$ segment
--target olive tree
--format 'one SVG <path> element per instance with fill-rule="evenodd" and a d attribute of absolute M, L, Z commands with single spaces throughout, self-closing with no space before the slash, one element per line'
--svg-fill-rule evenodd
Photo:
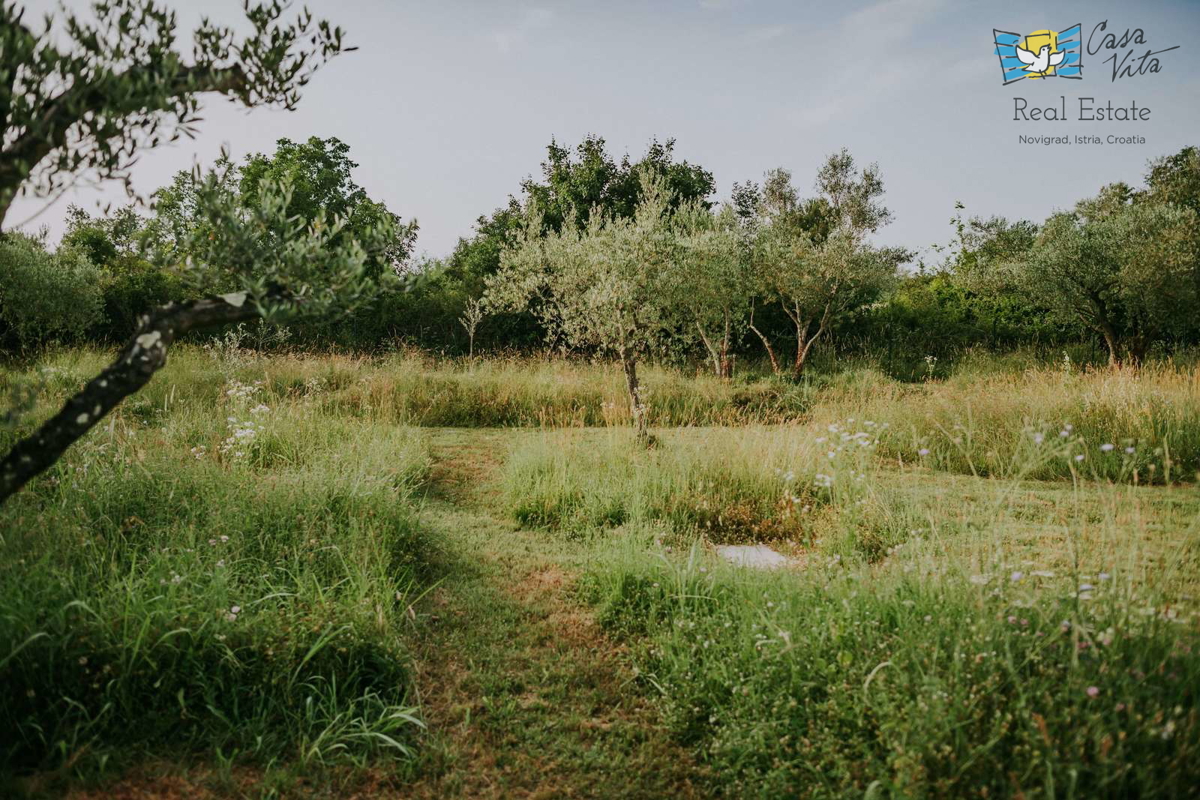
<path fill-rule="evenodd" d="M 1079 322 L 1105 339 L 1110 365 L 1142 362 L 1151 345 L 1194 324 L 1200 301 L 1200 263 L 1197 258 L 1195 211 L 1182 206 L 1132 202 L 1128 192 L 1109 188 L 1096 199 L 1081 203 L 1075 212 L 1057 214 L 1048 219 L 1028 255 L 1015 269 L 1026 290 L 1063 319 Z"/>
<path fill-rule="evenodd" d="M 595 348 L 615 355 L 623 366 L 634 426 L 640 443 L 649 440 L 645 405 L 637 372 L 638 363 L 671 328 L 669 276 L 678 261 L 678 236 L 669 212 L 672 196 L 663 179 L 643 172 L 641 198 L 632 217 L 618 216 L 596 208 L 582 226 L 568 220 L 560 231 L 540 235 L 543 227 L 535 212 L 516 242 L 502 254 L 500 272 L 488 279 L 486 297 L 491 307 L 515 310 L 529 308 L 546 327 L 548 339 L 565 341 L 569 346 Z"/>
<path fill-rule="evenodd" d="M 851 154 L 844 149 L 828 157 L 816 176 L 817 197 L 801 202 L 786 170 L 779 169 L 769 172 L 761 194 L 760 215 L 754 257 L 755 293 L 764 300 L 778 303 L 794 328 L 795 352 L 790 372 L 795 379 L 802 375 L 813 345 L 828 333 L 839 318 L 874 301 L 894 279 L 898 265 L 910 257 L 902 248 L 875 248 L 865 238 L 890 221 L 891 213 L 879 202 L 884 190 L 878 167 L 873 164 L 859 171 Z M 776 372 L 782 371 L 770 340 L 750 319 L 751 328 L 763 342 Z"/>
<path fill-rule="evenodd" d="M 745 244 L 736 211 L 727 205 L 716 214 L 697 204 L 692 204 L 676 214 L 680 231 L 678 263 L 671 273 L 671 298 L 676 311 L 684 316 L 684 325 L 693 330 L 704 348 L 717 378 L 729 378 L 732 373 L 731 351 L 744 324 L 750 296 L 750 253 Z"/>
<path fill-rule="evenodd" d="M 481 299 L 470 297 L 465 301 L 463 312 L 458 321 L 468 335 L 469 345 L 468 359 L 474 361 L 474 345 L 477 329 L 486 314 L 486 310 Z"/>
<path fill-rule="evenodd" d="M 177 45 L 178 32 L 175 12 L 155 0 L 108 0 L 93 3 L 90 17 L 63 9 L 59 20 L 48 16 L 38 24 L 26 19 L 23 6 L 0 0 L 0 227 L 19 192 L 52 195 L 82 178 L 128 180 L 127 169 L 144 149 L 193 133 L 202 94 L 222 94 L 248 107 L 269 105 L 291 109 L 316 68 L 343 50 L 343 32 L 303 11 L 290 23 L 280 23 L 288 3 L 279 0 L 244 6 L 249 32 L 243 36 L 205 19 L 193 33 L 189 57 Z"/>
<path fill-rule="evenodd" d="M 875 248 L 864 242 L 853 231 L 842 228 L 836 230 L 822 243 L 814 244 L 805 237 L 777 228 L 766 228 L 760 240 L 757 255 L 759 267 L 759 290 L 779 303 L 795 330 L 795 351 L 791 369 L 792 378 L 799 378 L 803 373 L 811 350 L 839 318 L 876 300 L 895 278 L 897 266 L 908 257 L 906 252 L 893 248 Z"/>
<path fill-rule="evenodd" d="M 187 259 L 177 262 L 181 250 L 173 247 L 155 257 L 175 269 L 198 300 L 167 304 L 142 317 L 138 329 L 110 365 L 66 402 L 64 407 L 0 459 L 0 503 L 60 458 L 68 447 L 85 434 L 126 397 L 140 390 L 165 363 L 168 349 L 175 340 L 193 329 L 260 318 L 271 321 L 349 313 L 365 304 L 397 278 L 394 273 L 377 274 L 371 267 L 374 258 L 394 243 L 394 223 L 385 222 L 350 239 L 342 235 L 346 221 L 319 216 L 311 222 L 290 215 L 291 191 L 287 184 L 261 183 L 252 199 L 232 197 L 226 176 L 211 173 L 196 182 L 196 211 L 205 224 L 197 227 L 183 250 Z"/>

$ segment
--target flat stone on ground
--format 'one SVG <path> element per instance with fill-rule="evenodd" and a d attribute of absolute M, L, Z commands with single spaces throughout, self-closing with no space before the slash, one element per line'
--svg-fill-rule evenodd
<path fill-rule="evenodd" d="M 787 557 L 765 545 L 758 544 L 754 545 L 730 545 L 718 546 L 716 549 L 719 555 L 736 565 L 766 569 L 772 569 L 786 566 L 790 561 Z"/>

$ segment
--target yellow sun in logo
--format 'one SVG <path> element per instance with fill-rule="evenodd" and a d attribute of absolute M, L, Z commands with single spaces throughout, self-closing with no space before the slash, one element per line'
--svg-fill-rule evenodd
<path fill-rule="evenodd" d="M 1044 46 L 1049 46 L 1049 54 L 1052 55 L 1058 52 L 1057 44 L 1058 34 L 1050 30 L 1040 30 L 1029 34 L 1025 37 L 1024 48 L 1035 54 Z M 1031 73 L 1026 76 L 1030 79 L 1038 79 L 1055 75 L 1056 68 L 1051 66 L 1043 73 Z"/>

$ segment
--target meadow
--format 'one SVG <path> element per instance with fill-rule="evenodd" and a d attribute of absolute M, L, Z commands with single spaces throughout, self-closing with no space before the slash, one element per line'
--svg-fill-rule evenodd
<path fill-rule="evenodd" d="M 653 446 L 635 446 L 620 366 L 543 356 L 450 361 L 408 350 L 375 357 L 257 352 L 216 342 L 173 350 L 169 366 L 0 511 L 0 716 L 3 792 L 27 796 L 100 796 L 120 790 L 181 791 L 192 796 L 554 796 L 1185 797 L 1200 784 L 1198 574 L 1200 547 L 1200 370 L 1185 357 L 1132 369 L 1093 369 L 1062 361 L 977 355 L 903 383 L 868 360 L 820 363 L 798 384 L 747 368 L 729 382 L 677 366 L 644 368 Z M 104 350 L 72 349 L 0 369 L 0 393 L 35 386 L 37 403 L 0 436 L 4 446 L 49 414 L 110 358 Z M 783 569 L 759 570 L 727 563 L 718 546 L 766 543 L 790 560 Z"/>

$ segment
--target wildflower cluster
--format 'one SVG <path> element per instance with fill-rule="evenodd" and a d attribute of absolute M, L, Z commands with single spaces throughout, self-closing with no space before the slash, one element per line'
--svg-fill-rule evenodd
<path fill-rule="evenodd" d="M 224 395 L 228 398 L 235 402 L 240 401 L 248 401 L 261 391 L 263 384 L 263 380 L 257 380 L 250 384 L 245 384 L 235 378 L 230 378 L 224 389 Z"/>
<path fill-rule="evenodd" d="M 227 417 L 230 433 L 220 446 L 219 451 L 222 455 L 236 459 L 242 459 L 246 457 L 249 449 L 258 435 L 264 430 L 264 426 L 253 420 L 240 420 L 234 416 Z"/>
<path fill-rule="evenodd" d="M 222 394 L 227 404 L 234 413 L 227 416 L 227 434 L 215 451 L 224 459 L 241 460 L 250 456 L 252 446 L 266 428 L 261 421 L 272 411 L 265 403 L 255 401 L 263 388 L 263 380 L 257 380 L 251 383 L 245 383 L 235 378 L 230 378 L 223 387 Z M 196 460 L 203 460 L 211 454 L 206 445 L 196 445 L 188 451 Z"/>
<path fill-rule="evenodd" d="M 834 423 L 827 426 L 828 435 L 819 436 L 814 441 L 826 449 L 824 455 L 828 471 L 817 472 L 814 478 L 814 485 L 820 489 L 832 489 L 839 474 L 843 474 L 853 481 L 860 482 L 865 479 L 865 465 L 867 460 L 864 456 L 879 445 L 879 438 L 889 426 L 888 423 L 877 423 L 871 420 L 864 420 L 860 429 L 851 433 L 857 422 L 853 417 L 845 420 L 845 426 Z"/>
<path fill-rule="evenodd" d="M 1120 442 L 1106 441 L 1094 446 L 1078 433 L 1073 423 L 1065 422 L 1053 436 L 1045 431 L 1030 429 L 1026 431 L 1035 448 L 1054 448 L 1046 451 L 1048 457 L 1060 457 L 1073 464 L 1081 465 L 1086 462 L 1092 464 L 1092 469 L 1102 474 L 1110 474 L 1121 478 L 1136 476 L 1139 470 L 1144 470 L 1152 477 L 1160 467 L 1154 462 L 1155 458 L 1167 462 L 1163 448 L 1140 450 L 1135 439 L 1126 439 Z"/>

